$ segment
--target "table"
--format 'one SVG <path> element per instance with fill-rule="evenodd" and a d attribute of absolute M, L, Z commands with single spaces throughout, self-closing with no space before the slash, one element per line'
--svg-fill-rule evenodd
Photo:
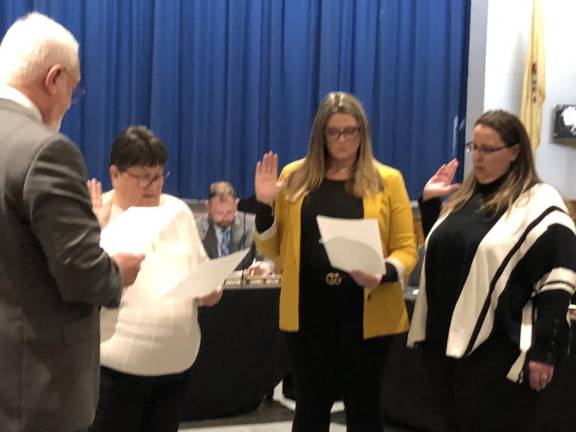
<path fill-rule="evenodd" d="M 183 403 L 182 421 L 188 421 L 224 417 L 253 411 L 289 371 L 288 355 L 284 342 L 284 338 L 278 329 L 278 306 L 279 292 L 278 283 L 274 284 L 268 280 L 262 283 L 246 280 L 242 281 L 243 288 L 234 288 L 231 281 L 227 281 L 221 302 L 213 308 L 199 308 L 199 321 L 202 333 L 202 338 L 200 352 L 190 372 L 190 383 L 187 395 Z"/>

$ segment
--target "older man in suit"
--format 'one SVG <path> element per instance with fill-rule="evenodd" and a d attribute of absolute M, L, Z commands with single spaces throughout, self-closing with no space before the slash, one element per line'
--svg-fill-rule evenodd
<path fill-rule="evenodd" d="M 111 258 L 99 246 L 100 228 L 92 210 L 86 183 L 86 170 L 82 155 L 73 143 L 58 131 L 62 118 L 71 105 L 72 94 L 80 79 L 78 44 L 70 32 L 49 18 L 33 12 L 12 25 L 0 44 L 0 201 L 0 355 L 0 432 L 68 432 L 85 430 L 92 421 L 98 396 L 99 358 L 99 305 L 118 306 L 123 285 L 133 284 L 143 256 L 119 254 Z"/>
<path fill-rule="evenodd" d="M 255 215 L 237 211 L 238 200 L 234 188 L 228 181 L 217 181 L 210 186 L 208 199 L 206 203 L 207 213 L 197 218 L 197 227 L 204 247 L 209 258 L 218 258 L 246 248 L 250 248 L 249 252 L 238 266 L 236 270 L 247 269 L 250 274 L 266 275 L 270 272 L 273 266 L 271 262 L 265 261 L 257 253 L 253 238 L 254 234 Z"/>

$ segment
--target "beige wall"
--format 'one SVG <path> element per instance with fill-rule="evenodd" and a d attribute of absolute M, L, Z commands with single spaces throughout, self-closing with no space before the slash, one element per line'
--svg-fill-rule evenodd
<path fill-rule="evenodd" d="M 531 18 L 532 0 L 472 0 L 468 96 L 467 137 L 471 135 L 472 124 L 481 112 L 494 108 L 502 108 L 520 114 L 522 84 Z M 541 0 L 544 17 L 546 57 L 546 73 L 547 95 L 543 110 L 543 127 L 540 146 L 536 155 L 537 168 L 542 178 L 556 187 L 568 198 L 576 199 L 576 144 L 567 145 L 554 142 L 552 137 L 553 109 L 558 104 L 576 103 L 576 26 L 573 21 L 576 16 L 576 0 Z"/>

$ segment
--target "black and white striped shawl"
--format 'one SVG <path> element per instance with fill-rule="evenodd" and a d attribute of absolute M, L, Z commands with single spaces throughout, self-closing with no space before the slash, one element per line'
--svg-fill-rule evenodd
<path fill-rule="evenodd" d="M 574 224 L 559 193 L 551 185 L 540 183 L 524 193 L 487 233 L 479 244 L 467 277 L 452 315 L 447 342 L 446 355 L 455 358 L 460 358 L 469 354 L 485 342 L 490 335 L 494 325 L 494 318 L 499 299 L 506 287 L 513 271 L 519 262 L 534 245 L 540 236 L 552 225 L 559 224 L 568 228 L 571 232 L 575 234 Z M 576 284 L 576 274 L 571 268 L 557 267 L 540 277 L 538 282 L 532 288 L 532 298 L 540 293 L 550 290 L 563 290 L 573 294 Z M 408 338 L 408 347 L 426 340 L 427 303 L 425 281 L 425 265 L 423 265 L 419 292 L 415 306 Z M 521 354 L 509 372 L 508 378 L 514 381 L 520 381 L 526 352 L 532 346 L 533 303 L 531 299 L 523 306 L 520 334 L 520 346 Z M 428 236 L 443 222 L 445 216 L 437 221 Z"/>

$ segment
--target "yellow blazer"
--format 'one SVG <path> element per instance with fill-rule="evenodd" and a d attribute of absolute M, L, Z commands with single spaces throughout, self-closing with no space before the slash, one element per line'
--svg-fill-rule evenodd
<path fill-rule="evenodd" d="M 417 261 L 416 241 L 414 233 L 412 209 L 401 173 L 397 170 L 376 162 L 376 166 L 383 180 L 384 188 L 379 193 L 363 198 L 364 217 L 378 219 L 383 251 L 386 261 L 394 265 L 398 272 L 400 283 L 390 283 L 382 284 L 373 289 L 364 289 L 364 339 L 368 338 L 399 333 L 408 330 L 408 317 L 403 296 L 403 285 Z M 286 192 L 283 188 L 276 198 L 274 211 L 275 215 L 275 222 L 266 232 L 256 233 L 255 241 L 259 250 L 265 255 L 281 263 L 282 269 L 282 281 L 279 316 L 280 328 L 285 331 L 299 331 L 299 279 L 301 226 L 301 207 L 305 194 L 299 196 L 297 200 L 289 201 L 286 197 Z M 281 178 L 285 178 L 298 167 L 301 161 L 294 161 L 282 170 Z"/>

